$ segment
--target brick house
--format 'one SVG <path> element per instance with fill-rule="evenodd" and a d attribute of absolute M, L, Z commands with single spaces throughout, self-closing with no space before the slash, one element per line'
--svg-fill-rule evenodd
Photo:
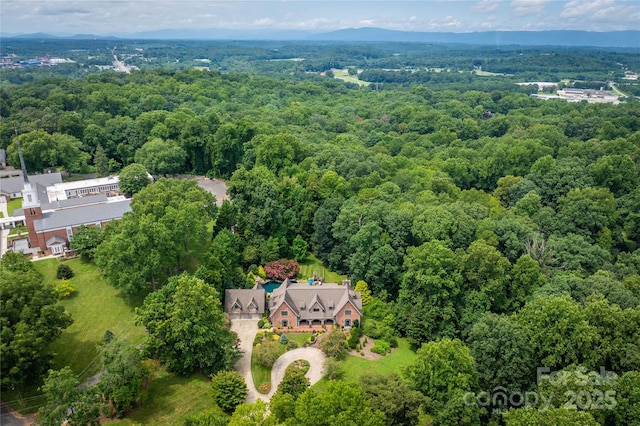
<path fill-rule="evenodd" d="M 268 304 L 270 313 L 269 318 L 274 327 L 279 327 L 302 330 L 337 325 L 348 327 L 353 326 L 355 321 L 360 322 L 362 314 L 362 301 L 359 294 L 351 289 L 350 281 L 346 280 L 341 284 L 324 283 L 317 281 L 311 284 L 294 282 L 286 279 L 278 288 L 273 291 Z"/>

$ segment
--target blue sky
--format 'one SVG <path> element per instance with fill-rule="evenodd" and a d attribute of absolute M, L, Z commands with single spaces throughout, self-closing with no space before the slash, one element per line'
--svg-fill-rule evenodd
<path fill-rule="evenodd" d="M 0 5 L 1 31 L 7 33 L 25 33 L 40 32 L 73 34 L 80 33 L 105 34 L 166 29 L 256 29 L 328 31 L 345 28 L 374 27 L 410 31 L 441 31 L 462 32 L 500 30 L 540 30 L 571 29 L 601 31 L 640 29 L 640 0 L 575 0 L 569 1 L 547 0 L 489 0 L 469 1 L 447 0 L 405 1 L 348 1 L 297 0 L 275 1 L 260 0 L 246 1 L 177 1 L 145 0 L 125 1 L 119 0 L 101 1 L 93 0 L 71 1 L 51 0 L 43 1 L 21 0 L 1 0 Z"/>

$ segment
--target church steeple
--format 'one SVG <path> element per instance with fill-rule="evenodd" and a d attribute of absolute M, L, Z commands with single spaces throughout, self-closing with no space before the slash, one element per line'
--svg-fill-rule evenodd
<path fill-rule="evenodd" d="M 20 163 L 23 175 L 24 185 L 24 189 L 22 190 L 23 198 L 23 209 L 36 207 L 40 207 L 37 192 L 31 185 L 29 181 L 26 167 L 17 132 L 16 128 L 16 140 Z"/>

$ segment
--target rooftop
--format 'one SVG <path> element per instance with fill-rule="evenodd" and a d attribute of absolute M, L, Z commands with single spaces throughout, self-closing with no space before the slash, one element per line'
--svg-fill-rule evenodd
<path fill-rule="evenodd" d="M 93 204 L 87 205 L 44 213 L 43 218 L 34 221 L 35 230 L 39 232 L 76 226 L 93 224 L 121 218 L 125 213 L 130 211 L 130 199 L 122 198 L 122 199 L 100 204 Z"/>
<path fill-rule="evenodd" d="M 58 183 L 51 185 L 47 188 L 48 196 L 50 202 L 67 199 L 66 191 L 78 190 L 78 189 L 98 187 L 100 186 L 118 184 L 119 180 L 118 176 L 110 176 L 108 177 L 82 180 L 70 182 Z"/>

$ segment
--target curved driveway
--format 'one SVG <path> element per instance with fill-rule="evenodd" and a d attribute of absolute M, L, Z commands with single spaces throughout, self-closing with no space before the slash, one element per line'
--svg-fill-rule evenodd
<path fill-rule="evenodd" d="M 324 361 L 326 358 L 325 354 L 319 349 L 306 347 L 289 351 L 285 353 L 277 359 L 272 368 L 271 383 L 272 384 L 270 393 L 264 397 L 266 401 L 269 401 L 277 389 L 278 386 L 284 377 L 286 367 L 297 360 L 303 359 L 309 362 L 310 367 L 306 375 L 309 379 L 311 386 L 322 378 Z"/>
<path fill-rule="evenodd" d="M 231 322 L 231 330 L 237 333 L 240 341 L 240 348 L 242 355 L 236 366 L 236 370 L 244 378 L 248 388 L 247 402 L 254 402 L 258 399 L 269 401 L 277 389 L 280 382 L 283 378 L 287 366 L 297 360 L 302 359 L 307 360 L 310 364 L 309 370 L 306 374 L 312 385 L 319 381 L 322 377 L 323 364 L 326 357 L 321 350 L 314 348 L 301 348 L 293 350 L 287 352 L 277 359 L 272 368 L 271 385 L 271 392 L 267 395 L 261 394 L 256 390 L 251 373 L 251 357 L 253 346 L 253 341 L 258 330 L 257 324 L 257 320 L 245 320 L 233 319 Z"/>

